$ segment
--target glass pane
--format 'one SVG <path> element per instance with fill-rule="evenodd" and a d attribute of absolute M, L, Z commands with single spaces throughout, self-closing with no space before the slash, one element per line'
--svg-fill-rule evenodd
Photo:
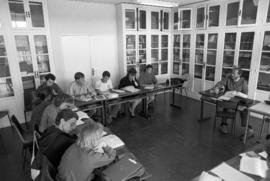
<path fill-rule="evenodd" d="M 127 50 L 126 52 L 127 64 L 135 64 L 136 62 L 136 51 L 134 50 Z"/>
<path fill-rule="evenodd" d="M 139 50 L 139 63 L 146 63 L 146 50 Z"/>
<path fill-rule="evenodd" d="M 146 47 L 146 35 L 139 35 L 139 49 L 145 49 Z"/>
<path fill-rule="evenodd" d="M 125 12 L 125 21 L 126 29 L 135 29 L 135 18 L 136 20 L 135 15 L 135 10 L 130 9 L 126 9 Z"/>
<path fill-rule="evenodd" d="M 153 73 L 154 75 L 158 75 L 159 70 L 158 65 L 158 63 L 154 63 L 152 64 L 151 64 L 153 68 Z"/>
<path fill-rule="evenodd" d="M 227 12 L 226 25 L 229 26 L 234 25 L 238 25 L 238 20 L 239 6 L 239 2 L 232 2 L 234 3 L 229 3 L 227 7 Z"/>
<path fill-rule="evenodd" d="M 190 50 L 188 49 L 183 49 L 182 52 L 182 61 L 185 62 L 189 62 L 190 58 Z"/>
<path fill-rule="evenodd" d="M 203 64 L 203 59 L 204 51 L 203 50 L 199 50 L 197 49 L 195 53 L 195 63 L 202 64 Z"/>
<path fill-rule="evenodd" d="M 162 48 L 167 48 L 168 46 L 168 35 L 162 35 Z"/>
<path fill-rule="evenodd" d="M 141 11 L 140 9 L 139 14 L 140 22 L 139 20 L 140 25 L 140 29 L 146 29 L 146 11 L 142 10 Z"/>
<path fill-rule="evenodd" d="M 0 78 L 0 98 L 14 96 L 14 93 L 13 86 L 11 78 Z"/>
<path fill-rule="evenodd" d="M 247 81 L 249 81 L 249 71 L 243 70 L 242 76 L 240 77 L 242 77 Z"/>
<path fill-rule="evenodd" d="M 187 64 L 183 63 L 182 66 L 182 75 L 187 74 L 189 74 L 189 64 Z"/>
<path fill-rule="evenodd" d="M 207 53 L 207 64 L 210 65 L 216 65 L 216 50 L 208 50 Z"/>
<path fill-rule="evenodd" d="M 220 7 L 219 5 L 217 6 L 211 6 L 209 9 L 209 22 L 208 26 L 210 27 L 214 27 L 219 26 L 219 15 Z"/>
<path fill-rule="evenodd" d="M 263 50 L 266 50 L 270 51 L 270 31 L 266 31 L 264 37 L 263 46 Z"/>
<path fill-rule="evenodd" d="M 11 19 L 12 27 L 15 28 L 22 28 L 27 27 L 26 19 L 25 14 L 23 1 L 22 0 L 18 0 L 16 1 L 9 1 L 9 8 L 11 15 Z"/>
<path fill-rule="evenodd" d="M 134 45 L 136 44 L 135 35 L 127 35 L 126 38 L 126 49 L 135 49 L 136 46 Z"/>
<path fill-rule="evenodd" d="M 241 68 L 250 69 L 252 54 L 252 52 L 239 52 L 239 59 L 238 66 Z"/>
<path fill-rule="evenodd" d="M 222 71 L 222 79 L 226 79 L 230 77 L 232 73 L 232 69 L 228 68 L 223 68 Z"/>
<path fill-rule="evenodd" d="M 217 44 L 218 34 L 209 34 L 208 37 L 208 49 L 217 49 Z"/>
<path fill-rule="evenodd" d="M 35 80 L 34 76 L 29 76 L 25 77 L 22 77 L 22 81 L 24 90 L 29 89 L 35 89 L 36 85 L 35 84 Z"/>
<path fill-rule="evenodd" d="M 45 35 L 34 35 L 34 39 L 36 52 L 38 54 L 46 54 L 48 53 L 47 40 Z"/>
<path fill-rule="evenodd" d="M 254 24 L 256 23 L 257 11 L 259 0 L 244 0 L 243 4 L 242 17 L 241 24 Z"/>
<path fill-rule="evenodd" d="M 163 24 L 164 24 L 163 28 L 167 30 L 168 28 L 169 30 L 169 13 L 165 12 L 164 11 L 164 15 Z"/>
<path fill-rule="evenodd" d="M 146 61 L 146 35 L 139 35 L 139 63 L 145 63 Z"/>
<path fill-rule="evenodd" d="M 182 10 L 181 13 L 182 11 L 181 18 L 181 28 L 183 29 L 187 28 L 187 29 L 191 27 L 191 10 Z"/>
<path fill-rule="evenodd" d="M 3 36 L 0 36 L 0 56 L 6 56 L 7 54 L 5 46 L 5 44 Z"/>
<path fill-rule="evenodd" d="M 7 77 L 11 76 L 10 75 L 10 71 L 7 57 L 0 57 L 0 78 Z"/>
<path fill-rule="evenodd" d="M 236 33 L 227 33 L 226 32 L 225 37 L 224 49 L 229 49 L 233 50 L 235 49 L 236 39 Z"/>
<path fill-rule="evenodd" d="M 197 78 L 202 79 L 203 67 L 202 65 L 195 65 L 195 73 L 194 77 Z"/>
<path fill-rule="evenodd" d="M 173 61 L 180 61 L 180 49 L 176 48 L 174 48 L 173 51 Z"/>
<path fill-rule="evenodd" d="M 183 38 L 183 48 L 190 48 L 190 35 L 185 35 L 184 33 Z"/>
<path fill-rule="evenodd" d="M 215 75 L 215 67 L 211 67 L 207 66 L 206 69 L 206 80 L 210 81 L 214 81 Z"/>
<path fill-rule="evenodd" d="M 254 34 L 254 32 L 244 32 L 246 33 L 242 33 L 241 35 L 240 50 L 252 50 L 253 46 Z"/>
<path fill-rule="evenodd" d="M 173 63 L 173 73 L 179 75 L 179 70 L 180 64 L 178 63 Z"/>
<path fill-rule="evenodd" d="M 162 49 L 161 52 L 161 61 L 168 61 L 168 49 Z"/>
<path fill-rule="evenodd" d="M 258 89 L 265 90 L 269 91 L 270 89 L 270 74 L 266 73 L 264 73 L 260 72 L 259 75 L 257 87 Z"/>
<path fill-rule="evenodd" d="M 33 72 L 33 68 L 31 56 L 20 56 L 18 57 L 19 61 L 19 65 L 21 73 L 21 74 L 26 75 Z"/>
<path fill-rule="evenodd" d="M 173 26 L 176 31 L 178 28 L 179 17 L 178 16 L 178 12 L 174 12 L 174 22 Z"/>
<path fill-rule="evenodd" d="M 158 55 L 159 51 L 158 49 L 152 49 L 151 52 L 151 61 L 154 62 L 158 61 L 159 59 L 159 53 Z"/>
<path fill-rule="evenodd" d="M 270 52 L 263 52 L 261 57 L 260 70 L 263 71 L 268 71 L 270 74 Z"/>
<path fill-rule="evenodd" d="M 270 3 L 269 1 L 268 9 L 267 18 L 267 22 L 270 22 Z"/>
<path fill-rule="evenodd" d="M 161 74 L 167 74 L 168 72 L 168 63 L 162 63 L 161 66 Z"/>
<path fill-rule="evenodd" d="M 45 27 L 44 19 L 43 10 L 42 3 L 40 2 L 30 2 L 32 1 L 29 2 L 30 6 L 30 10 L 31 16 L 32 26 L 35 27 Z"/>
<path fill-rule="evenodd" d="M 151 47 L 154 48 L 159 48 L 159 36 L 157 35 L 151 35 Z"/>
<path fill-rule="evenodd" d="M 180 48 L 180 35 L 174 35 L 174 39 L 173 46 L 175 48 Z"/>
<path fill-rule="evenodd" d="M 234 64 L 234 53 L 236 52 L 232 51 L 224 51 L 223 60 L 223 66 L 226 67 L 232 67 Z"/>
<path fill-rule="evenodd" d="M 196 48 L 198 48 L 203 49 L 204 47 L 204 34 L 197 34 L 196 37 Z"/>
<path fill-rule="evenodd" d="M 205 18 L 205 8 L 204 7 L 198 8 L 197 11 L 196 27 L 197 28 L 203 28 L 204 26 L 205 20 L 204 22 Z"/>
<path fill-rule="evenodd" d="M 159 12 L 151 12 L 151 29 L 159 29 Z"/>
<path fill-rule="evenodd" d="M 146 68 L 146 64 L 140 64 L 139 66 L 139 70 L 140 72 L 144 72 Z"/>
<path fill-rule="evenodd" d="M 50 68 L 49 57 L 48 55 L 38 55 L 37 57 L 38 65 L 38 69 L 40 73 L 43 73 L 50 72 Z"/>

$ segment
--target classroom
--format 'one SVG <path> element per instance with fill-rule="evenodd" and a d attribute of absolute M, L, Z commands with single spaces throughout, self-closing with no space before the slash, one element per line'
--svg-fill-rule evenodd
<path fill-rule="evenodd" d="M 270 181 L 270 112 L 270 0 L 0 0 L 0 181 L 180 181 Z"/>

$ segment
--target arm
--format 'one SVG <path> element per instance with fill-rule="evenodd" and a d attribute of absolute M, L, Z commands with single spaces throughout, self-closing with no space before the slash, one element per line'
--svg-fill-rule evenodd
<path fill-rule="evenodd" d="M 153 75 L 152 81 L 154 85 L 157 85 L 158 82 L 155 75 Z"/>
<path fill-rule="evenodd" d="M 135 86 L 133 87 L 137 88 L 140 88 L 140 84 L 136 78 L 133 79 Z"/>
<path fill-rule="evenodd" d="M 248 94 L 248 84 L 246 80 L 244 80 L 243 83 L 243 88 L 242 93 L 247 94 Z"/>
<path fill-rule="evenodd" d="M 55 83 L 53 85 L 53 89 L 54 89 L 57 95 L 59 95 L 63 94 L 63 92 L 59 86 Z"/>
<path fill-rule="evenodd" d="M 69 88 L 67 90 L 67 94 L 71 96 L 75 96 L 75 94 L 73 90 L 73 84 L 71 84 Z"/>
<path fill-rule="evenodd" d="M 89 158 L 89 162 L 90 160 L 93 164 L 94 168 L 98 168 L 109 164 L 110 163 L 115 159 L 116 155 L 116 151 L 109 147 L 103 147 L 104 153 L 100 153 L 96 152 L 94 153 L 93 157 Z"/>

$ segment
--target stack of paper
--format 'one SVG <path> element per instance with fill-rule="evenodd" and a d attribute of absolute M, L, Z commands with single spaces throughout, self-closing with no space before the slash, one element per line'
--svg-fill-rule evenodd
<path fill-rule="evenodd" d="M 218 177 L 211 175 L 208 173 L 203 171 L 199 178 L 199 181 L 222 181 L 222 179 Z"/>
<path fill-rule="evenodd" d="M 121 93 L 125 93 L 125 91 L 123 90 L 117 89 L 113 89 L 114 92 Z"/>
<path fill-rule="evenodd" d="M 97 153 L 98 152 L 101 152 L 102 154 L 103 150 L 102 147 L 104 147 L 108 146 L 114 149 L 116 149 L 125 145 L 123 141 L 118 137 L 115 135 L 111 134 L 106 136 L 105 136 L 100 139 L 98 144 L 96 148 Z"/>
<path fill-rule="evenodd" d="M 135 92 L 141 91 L 139 90 L 141 89 L 137 89 L 133 86 L 127 86 L 121 89 L 123 89 L 123 90 L 134 93 Z"/>
<path fill-rule="evenodd" d="M 267 172 L 269 168 L 268 169 L 267 163 L 266 161 L 261 159 L 257 157 L 242 156 L 240 163 L 240 171 L 244 171 L 243 172 L 259 176 L 263 178 L 265 178 L 267 176 Z"/>

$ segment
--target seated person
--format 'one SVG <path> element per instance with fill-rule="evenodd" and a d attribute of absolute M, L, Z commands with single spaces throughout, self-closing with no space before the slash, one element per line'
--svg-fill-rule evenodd
<path fill-rule="evenodd" d="M 33 109 L 30 122 L 32 126 L 35 130 L 39 130 L 38 127 L 39 127 L 42 116 L 43 113 L 46 107 L 51 103 L 52 95 L 52 88 L 47 86 L 45 87 L 44 85 L 39 91 L 39 95 L 38 95 L 41 102 L 33 108 Z"/>
<path fill-rule="evenodd" d="M 242 70 L 239 68 L 234 68 L 231 75 L 226 79 L 219 82 L 214 86 L 215 92 L 217 92 L 221 89 L 223 89 L 225 92 L 230 91 L 237 91 L 247 95 L 248 93 L 248 86 L 247 81 L 243 78 L 241 77 L 242 73 Z M 244 129 L 245 128 L 247 120 L 247 110 L 244 110 L 240 112 L 241 121 L 241 125 Z M 220 131 L 224 133 L 228 133 L 227 123 L 226 120 L 222 120 L 221 124 Z M 254 133 L 254 131 L 250 125 L 249 126 L 247 137 L 251 137 Z"/>
<path fill-rule="evenodd" d="M 63 94 L 59 95 L 57 95 L 53 100 L 51 104 L 47 106 L 43 112 L 40 123 L 39 127 L 39 131 L 42 132 L 49 127 L 55 124 L 55 120 L 57 116 L 57 115 L 61 110 L 72 107 L 72 99 L 69 95 Z"/>
<path fill-rule="evenodd" d="M 72 137 L 69 133 L 76 127 L 76 122 L 78 118 L 78 116 L 76 113 L 69 109 L 64 109 L 59 112 L 57 116 L 55 121 L 55 125 L 52 126 L 45 130 L 45 131 L 42 135 L 40 140 L 39 141 L 39 148 L 41 153 L 46 156 L 49 161 L 53 164 L 54 168 L 57 168 L 60 162 L 62 156 L 68 147 L 74 143 L 77 137 L 73 136 Z"/>
<path fill-rule="evenodd" d="M 96 83 L 95 88 L 96 92 L 100 95 L 106 94 L 111 92 L 113 88 L 112 83 L 110 79 L 110 73 L 108 71 L 104 71 L 102 75 L 102 79 L 98 80 Z M 120 108 L 119 109 L 119 105 L 113 105 L 112 107 L 111 105 L 108 115 L 108 123 L 109 123 L 113 120 L 111 119 L 116 119 Z"/>
<path fill-rule="evenodd" d="M 55 83 L 56 78 L 55 75 L 54 75 L 50 73 L 45 76 L 45 81 L 42 85 L 41 84 L 37 90 L 37 95 L 39 91 L 42 87 L 47 86 L 51 87 L 53 92 L 54 97 L 55 96 L 58 95 L 63 94 L 63 92 L 59 86 Z"/>
<path fill-rule="evenodd" d="M 153 72 L 153 68 L 151 64 L 147 65 L 145 71 L 141 73 L 139 80 L 140 84 L 140 86 L 144 87 L 145 86 L 150 85 L 157 86 L 157 80 Z M 152 102 L 155 98 L 155 95 L 154 94 L 148 97 L 147 98 L 147 105 Z"/>
<path fill-rule="evenodd" d="M 125 87 L 129 86 L 133 86 L 135 88 L 140 88 L 140 85 L 137 79 L 136 78 L 136 74 L 137 72 L 135 68 L 130 68 L 128 71 L 127 75 L 120 80 L 119 89 L 125 88 Z M 138 100 L 130 101 L 131 105 L 132 104 L 129 108 L 129 109 L 131 116 L 131 117 L 135 117 L 135 110 L 137 106 L 141 101 L 141 99 L 136 99 Z"/>
<path fill-rule="evenodd" d="M 86 83 L 84 74 L 80 72 L 76 72 L 78 73 L 75 73 L 74 77 L 75 81 L 72 82 L 67 92 L 67 94 L 71 95 L 72 96 L 79 96 L 88 94 L 92 95 L 96 95 L 96 93 L 92 87 Z"/>
<path fill-rule="evenodd" d="M 103 147 L 104 153 L 97 152 L 96 149 L 99 140 L 102 136 L 102 127 L 99 123 L 91 122 L 93 123 L 86 124 L 81 130 L 78 136 L 77 142 L 72 145 L 67 149 L 62 157 L 60 164 L 58 168 L 58 176 L 60 180 L 71 181 L 91 181 L 94 177 L 93 171 L 97 168 L 102 167 L 109 164 L 114 160 L 116 155 L 116 151 L 109 147 Z"/>

